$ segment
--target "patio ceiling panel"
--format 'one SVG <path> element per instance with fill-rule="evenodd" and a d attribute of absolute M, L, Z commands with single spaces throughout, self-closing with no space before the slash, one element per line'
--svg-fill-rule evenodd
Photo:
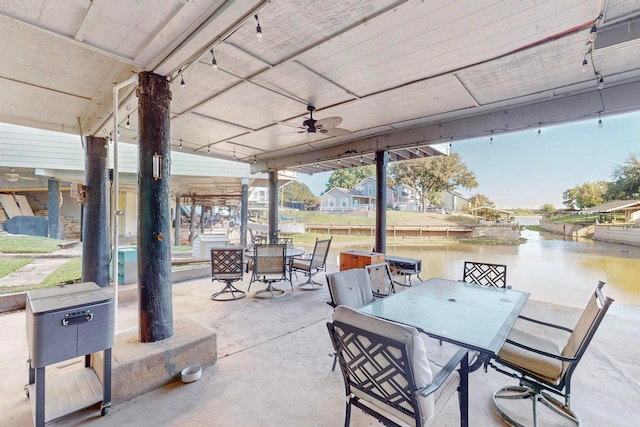
<path fill-rule="evenodd" d="M 299 113 L 305 109 L 301 103 L 275 93 L 270 90 L 245 82 L 244 82 L 215 97 L 210 101 L 196 109 L 195 112 L 240 125 L 245 128 L 255 130 L 272 125 L 283 117 L 289 116 L 290 112 Z"/>
<path fill-rule="evenodd" d="M 597 85 L 593 71 L 582 72 L 582 62 L 589 47 L 585 44 L 588 39 L 588 29 L 563 38 L 553 43 L 543 43 L 537 46 L 517 52 L 494 61 L 482 64 L 461 71 L 456 74 L 479 103 L 484 105 L 508 99 L 515 99 L 529 95 L 539 99 L 549 98 L 561 93 L 563 87 L 586 83 L 592 88 Z"/>
<path fill-rule="evenodd" d="M 171 137 L 171 143 L 174 149 L 179 149 L 181 139 L 183 146 L 183 151 L 187 152 L 190 148 L 195 151 L 201 151 L 201 154 L 206 154 L 206 146 L 230 138 L 231 138 L 248 131 L 243 130 L 231 125 L 222 123 L 206 116 L 194 113 L 190 113 L 171 120 L 171 129 L 172 135 L 177 135 Z"/>
<path fill-rule="evenodd" d="M 311 104 L 320 109 L 325 106 L 339 103 L 355 98 L 343 88 L 328 80 L 323 76 L 314 72 L 298 61 L 284 63 L 257 76 L 253 80 L 280 93 L 284 96 L 289 96 L 300 101 L 300 105 L 295 106 L 295 110 L 283 111 L 280 120 L 293 119 L 290 123 L 299 127 L 308 116 L 306 105 Z"/>
<path fill-rule="evenodd" d="M 393 11 L 393 19 L 374 18 L 364 26 L 358 27 L 336 37 L 332 41 L 301 55 L 300 60 L 310 67 L 360 95 L 364 95 L 461 68 L 505 54 L 553 35 L 559 26 L 564 29 L 591 22 L 597 15 L 592 6 L 586 7 L 583 1 L 564 2 L 560 8 L 542 8 L 531 2 L 511 2 L 507 9 L 501 2 L 474 2 L 462 4 L 458 2 L 411 2 Z"/>

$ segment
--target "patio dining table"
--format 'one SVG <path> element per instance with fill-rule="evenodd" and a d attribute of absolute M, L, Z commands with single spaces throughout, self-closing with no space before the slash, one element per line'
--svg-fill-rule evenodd
<path fill-rule="evenodd" d="M 421 283 L 384 298 L 379 299 L 359 309 L 361 312 L 384 319 L 412 326 L 431 337 L 479 352 L 478 357 L 469 370 L 476 370 L 489 358 L 496 355 L 502 347 L 510 331 L 529 297 L 529 293 L 510 289 L 488 287 L 449 279 L 432 278 Z"/>

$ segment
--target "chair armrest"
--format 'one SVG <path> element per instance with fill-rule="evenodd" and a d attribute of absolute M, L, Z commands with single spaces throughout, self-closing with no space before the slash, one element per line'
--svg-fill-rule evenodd
<path fill-rule="evenodd" d="M 573 331 L 572 329 L 559 325 L 553 324 L 539 320 L 525 316 L 519 314 L 518 318 L 524 320 L 534 323 L 553 328 L 563 330 L 567 332 L 572 333 Z"/>
<path fill-rule="evenodd" d="M 427 396 L 433 393 L 440 388 L 447 378 L 455 371 L 457 366 L 461 365 L 462 375 L 468 374 L 468 351 L 465 349 L 459 349 L 454 355 L 442 368 L 434 377 L 431 384 L 425 387 L 418 389 L 417 392 L 422 396 Z"/>
<path fill-rule="evenodd" d="M 507 339 L 506 342 L 507 343 L 534 353 L 547 357 L 555 359 L 562 361 L 571 362 L 577 360 L 577 358 L 564 356 L 550 353 L 531 347 L 525 345 L 521 343 Z"/>

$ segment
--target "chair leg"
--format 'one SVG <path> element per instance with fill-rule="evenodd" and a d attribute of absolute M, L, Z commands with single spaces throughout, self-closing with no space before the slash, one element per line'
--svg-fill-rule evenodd
<path fill-rule="evenodd" d="M 334 354 L 330 354 L 328 355 L 333 357 L 332 372 L 336 370 L 335 369 L 337 364 L 338 357 L 337 359 L 337 352 L 332 353 Z"/>
<path fill-rule="evenodd" d="M 501 400 L 514 400 L 518 401 L 530 399 L 532 403 L 531 414 L 533 426 L 538 427 L 538 402 L 549 409 L 554 413 L 570 421 L 576 425 L 581 425 L 577 416 L 572 410 L 544 391 L 537 391 L 530 387 L 518 386 L 505 386 L 493 393 L 493 404 L 499 416 L 511 426 L 520 427 L 528 426 L 528 421 L 526 425 L 515 419 L 520 415 L 513 411 L 509 412 L 498 402 Z"/>
<path fill-rule="evenodd" d="M 217 301 L 230 301 L 239 299 L 243 298 L 247 295 L 244 291 L 240 290 L 234 286 L 231 282 L 226 282 L 225 286 L 222 290 L 211 295 L 210 299 Z"/>
<path fill-rule="evenodd" d="M 310 271 L 307 274 L 308 278 L 306 282 L 299 284 L 298 285 L 299 288 L 307 290 L 315 290 L 320 288 L 323 287 L 323 284 L 319 282 L 313 280 L 313 277 L 319 272 L 317 271 L 314 273 Z"/>
<path fill-rule="evenodd" d="M 348 395 L 347 397 L 346 409 L 345 414 L 345 427 L 349 427 L 350 425 L 351 405 L 349 401 L 350 397 Z"/>

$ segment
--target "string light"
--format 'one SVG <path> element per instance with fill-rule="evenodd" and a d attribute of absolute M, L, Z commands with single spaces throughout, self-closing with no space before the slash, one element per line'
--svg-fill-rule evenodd
<path fill-rule="evenodd" d="M 494 133 L 493 129 L 490 134 L 490 141 L 489 141 L 491 145 L 493 142 L 493 131 Z"/>
<path fill-rule="evenodd" d="M 182 149 L 183 147 L 183 143 L 181 138 L 179 141 L 179 148 Z"/>
<path fill-rule="evenodd" d="M 256 31 L 256 35 L 259 41 L 262 41 L 263 35 L 261 26 L 259 22 L 258 16 L 257 13 L 254 17 L 257 23 Z"/>
<path fill-rule="evenodd" d="M 603 77 L 600 73 L 596 72 L 597 84 L 597 88 L 600 90 L 604 89 L 604 81 Z"/>
<path fill-rule="evenodd" d="M 582 64 L 582 71 L 585 72 L 588 70 L 588 63 L 587 56 L 592 52 L 591 48 L 585 53 L 584 58 Z"/>
<path fill-rule="evenodd" d="M 360 158 L 360 162 L 362 165 L 363 161 L 363 156 L 361 156 Z"/>
<path fill-rule="evenodd" d="M 258 163 L 257 162 L 257 156 L 254 156 L 254 164 Z"/>
<path fill-rule="evenodd" d="M 540 137 L 541 135 L 541 123 L 539 123 L 539 127 L 537 133 L 537 137 Z"/>
<path fill-rule="evenodd" d="M 210 146 L 207 146 L 207 153 L 210 154 Z"/>
<path fill-rule="evenodd" d="M 126 126 L 127 129 L 130 129 L 130 118 L 128 114 L 127 119 L 127 121 L 125 126 Z"/>
<path fill-rule="evenodd" d="M 601 118 L 601 113 L 598 113 L 599 118 L 598 123 L 598 128 L 603 128 L 603 122 Z"/>
<path fill-rule="evenodd" d="M 595 23 L 594 23 L 590 30 L 589 39 L 590 42 L 594 42 L 597 36 L 597 27 Z"/>
<path fill-rule="evenodd" d="M 235 149 L 234 147 L 233 155 L 233 159 L 236 160 L 236 154 Z"/>
<path fill-rule="evenodd" d="M 218 70 L 218 66 L 217 61 L 214 54 L 213 47 L 210 51 L 212 55 L 212 60 L 211 65 L 214 70 Z"/>

